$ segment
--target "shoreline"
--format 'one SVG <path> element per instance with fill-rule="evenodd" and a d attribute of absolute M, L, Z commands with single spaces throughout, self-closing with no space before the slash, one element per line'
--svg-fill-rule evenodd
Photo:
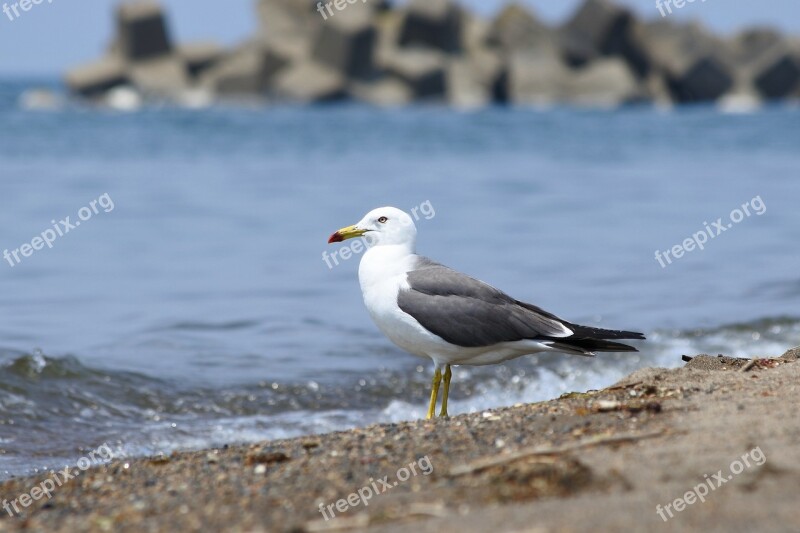
<path fill-rule="evenodd" d="M 552 400 L 439 419 L 375 425 L 339 432 L 145 458 L 123 459 L 90 469 L 54 488 L 50 499 L 32 492 L 51 474 L 16 478 L 0 483 L 0 500 L 16 501 L 22 513 L 14 518 L 0 508 L 0 531 L 59 529 L 96 531 L 189 530 L 274 531 L 326 531 L 360 529 L 375 531 L 534 531 L 667 527 L 671 530 L 701 527 L 711 531 L 784 530 L 800 522 L 794 494 L 800 477 L 800 449 L 796 445 L 800 429 L 795 407 L 800 385 L 799 348 L 778 358 L 738 359 L 702 355 L 692 358 L 684 367 L 673 369 L 643 368 L 604 390 L 567 394 Z M 34 497 L 20 503 L 22 494 Z"/>

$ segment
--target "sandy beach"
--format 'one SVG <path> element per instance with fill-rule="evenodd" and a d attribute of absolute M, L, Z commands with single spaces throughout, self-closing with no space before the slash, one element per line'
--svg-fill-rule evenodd
<path fill-rule="evenodd" d="M 734 359 L 718 356 L 697 356 L 680 369 L 641 369 L 605 390 L 569 394 L 550 401 L 428 421 L 371 426 L 336 433 L 156 457 L 120 460 L 89 469 L 52 491 L 52 499 L 42 496 L 13 517 L 3 512 L 0 531 L 37 530 L 132 531 L 328 531 L 358 529 L 373 531 L 559 531 L 644 529 L 726 531 L 791 531 L 800 524 L 800 509 L 797 504 L 800 422 L 796 415 L 800 378 L 797 348 L 778 358 Z M 1 484 L 3 499 L 18 501 L 48 476 L 14 479 Z"/>

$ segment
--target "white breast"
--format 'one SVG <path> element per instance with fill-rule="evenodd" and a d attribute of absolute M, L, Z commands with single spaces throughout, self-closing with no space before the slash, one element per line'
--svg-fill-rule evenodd
<path fill-rule="evenodd" d="M 403 246 L 377 246 L 368 250 L 362 258 L 359 269 L 359 280 L 365 305 L 371 317 L 381 331 L 393 342 L 410 353 L 421 356 L 430 356 L 430 351 L 443 341 L 423 328 L 418 322 L 401 310 L 397 304 L 397 293 L 402 288 L 407 288 L 407 272 L 413 269 L 416 262 L 416 256 Z"/>

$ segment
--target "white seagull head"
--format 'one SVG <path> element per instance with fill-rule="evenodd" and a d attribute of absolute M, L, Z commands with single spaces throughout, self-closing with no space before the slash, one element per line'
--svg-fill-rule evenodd
<path fill-rule="evenodd" d="M 368 246 L 397 245 L 405 245 L 412 251 L 415 246 L 417 231 L 412 217 L 402 210 L 388 206 L 374 209 L 365 215 L 357 224 L 340 229 L 330 236 L 328 243 L 340 242 L 355 237 L 365 236 Z"/>

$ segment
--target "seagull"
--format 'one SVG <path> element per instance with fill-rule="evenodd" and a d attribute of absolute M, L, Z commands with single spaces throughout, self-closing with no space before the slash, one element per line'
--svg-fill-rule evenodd
<path fill-rule="evenodd" d="M 411 216 L 395 207 L 381 207 L 368 212 L 358 223 L 338 230 L 329 237 L 328 244 L 364 236 L 367 249 L 360 262 L 358 276 L 365 306 L 379 330 L 395 344 L 411 354 L 431 358 L 435 367 L 427 419 L 434 418 L 440 384 L 444 383 L 440 417 L 448 417 L 447 405 L 453 365 L 477 366 L 501 363 L 521 356 L 543 352 L 558 352 L 592 357 L 597 352 L 637 352 L 637 348 L 614 341 L 622 339 L 645 339 L 643 333 L 602 329 L 573 324 L 534 305 L 520 301 L 483 282 L 415 253 L 417 230 Z"/>

